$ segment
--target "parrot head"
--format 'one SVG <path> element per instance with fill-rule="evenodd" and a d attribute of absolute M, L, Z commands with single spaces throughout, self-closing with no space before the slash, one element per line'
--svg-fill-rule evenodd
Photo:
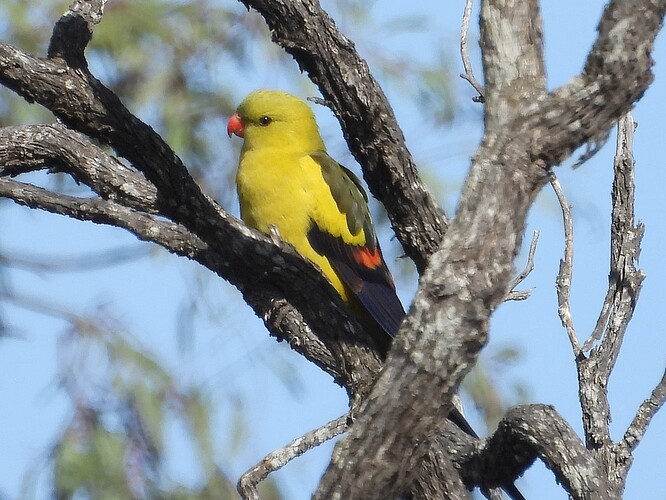
<path fill-rule="evenodd" d="M 314 114 L 308 105 L 297 97 L 282 91 L 261 89 L 249 94 L 241 103 L 229 120 L 227 126 L 227 132 L 229 136 L 236 135 L 244 139 L 244 149 L 249 150 L 258 147 L 276 147 L 284 150 L 292 147 L 301 150 L 319 151 L 325 149 L 315 119 Z"/>

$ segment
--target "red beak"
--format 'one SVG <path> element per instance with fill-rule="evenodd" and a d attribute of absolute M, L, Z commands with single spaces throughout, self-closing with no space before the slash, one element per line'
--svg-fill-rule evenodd
<path fill-rule="evenodd" d="M 229 137 L 234 134 L 242 138 L 244 137 L 244 126 L 241 118 L 239 114 L 235 112 L 235 114 L 231 116 L 228 122 L 227 127 L 227 132 Z"/>

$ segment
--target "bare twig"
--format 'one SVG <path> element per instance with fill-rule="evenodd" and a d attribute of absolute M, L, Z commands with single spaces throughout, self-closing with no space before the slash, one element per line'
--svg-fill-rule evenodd
<path fill-rule="evenodd" d="M 246 500 L 260 500 L 256 486 L 271 473 L 280 469 L 290 461 L 311 449 L 345 432 L 348 426 L 348 415 L 343 415 L 316 429 L 294 440 L 284 447 L 274 451 L 266 456 L 262 461 L 243 474 L 238 483 L 237 488 L 242 498 Z"/>
<path fill-rule="evenodd" d="M 527 262 L 525 267 L 514 279 L 510 285 L 510 290 L 505 299 L 503 300 L 508 301 L 512 300 L 517 301 L 526 299 L 530 296 L 532 289 L 530 289 L 523 291 L 516 291 L 515 288 L 526 279 L 529 274 L 534 270 L 534 263 L 535 253 L 538 242 L 539 234 L 539 230 L 534 230 L 532 239 L 530 245 Z"/>
<path fill-rule="evenodd" d="M 618 124 L 618 134 L 614 166 L 613 201 L 611 231 L 611 257 L 608 290 L 598 320 L 592 333 L 583 346 L 583 351 L 588 351 L 596 341 L 601 340 L 610 328 L 619 328 L 619 324 L 612 319 L 619 318 L 625 329 L 631 317 L 644 276 L 641 270 L 636 269 L 635 264 L 638 258 L 643 231 L 642 224 L 634 225 L 634 174 L 633 141 L 635 125 L 630 112 Z M 629 306 L 631 314 L 618 314 L 618 309 L 623 306 L 623 301 Z M 626 287 L 626 293 L 621 292 Z"/>
<path fill-rule="evenodd" d="M 632 145 L 635 126 L 631 113 L 627 113 L 618 123 L 617 144 L 614 163 L 614 174 L 612 194 L 610 270 L 608 290 L 595 329 L 582 348 L 590 353 L 588 358 L 581 356 L 576 360 L 580 386 L 579 390 L 584 430 L 589 449 L 595 450 L 599 460 L 603 465 L 611 482 L 618 493 L 623 491 L 627 473 L 633 461 L 632 453 L 642 437 L 652 417 L 663 403 L 666 393 L 666 383 L 663 379 L 653 392 L 652 397 L 643 403 L 621 441 L 617 443 L 612 442 L 609 425 L 611 411 L 607 389 L 628 325 L 633 315 L 644 277 L 643 272 L 636 267 L 643 233 L 643 225 L 634 223 L 634 163 Z M 592 348 L 598 340 L 599 346 Z"/>
<path fill-rule="evenodd" d="M 473 0 L 466 0 L 462 23 L 461 29 L 460 44 L 461 56 L 465 73 L 459 75 L 460 77 L 469 82 L 478 93 L 479 94 L 472 99 L 476 102 L 482 103 L 485 101 L 484 96 L 484 90 L 482 85 L 477 80 L 474 75 L 468 49 L 468 42 L 469 26 L 471 17 Z"/>
<path fill-rule="evenodd" d="M 550 175 L 550 183 L 556 195 L 562 211 L 564 231 L 565 246 L 564 251 L 564 258 L 560 260 L 559 272 L 556 280 L 556 284 L 558 300 L 558 313 L 563 326 L 566 330 L 570 340 L 575 355 L 577 356 L 580 351 L 580 346 L 577 338 L 570 307 L 570 293 L 573 269 L 573 222 L 571 214 L 571 208 L 567 201 L 557 178 L 552 172 Z"/>
<path fill-rule="evenodd" d="M 622 441 L 618 444 L 625 448 L 627 452 L 631 453 L 636 447 L 644 435 L 651 420 L 657 412 L 666 402 L 666 369 L 660 381 L 652 392 L 650 398 L 646 399 L 640 406 L 635 416 L 624 435 Z"/>
<path fill-rule="evenodd" d="M 325 107 L 329 109 L 332 109 L 331 103 L 328 101 L 319 97 L 313 96 L 309 96 L 311 97 L 307 97 L 307 100 L 315 104 Z"/>

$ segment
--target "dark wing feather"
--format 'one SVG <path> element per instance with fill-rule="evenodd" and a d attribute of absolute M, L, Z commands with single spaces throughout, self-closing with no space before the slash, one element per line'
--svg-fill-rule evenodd
<path fill-rule="evenodd" d="M 396 293 L 392 277 L 384 261 L 376 236 L 367 205 L 367 197 L 360 182 L 352 172 L 338 164 L 324 152 L 317 152 L 310 155 L 321 166 L 322 172 L 340 212 L 345 214 L 350 233 L 357 234 L 363 229 L 367 243 L 363 246 L 349 245 L 340 238 L 320 229 L 314 222 L 308 233 L 308 239 L 317 252 L 327 257 L 333 267 L 370 315 L 389 336 L 395 336 L 405 313 L 401 303 Z"/>
<path fill-rule="evenodd" d="M 377 245 L 374 253 L 370 253 L 367 247 L 348 245 L 341 239 L 321 230 L 317 225 L 313 224 L 308 233 L 308 239 L 315 250 L 322 255 L 326 256 L 333 267 L 370 315 L 390 337 L 394 337 L 397 333 L 401 322 L 405 315 L 404 309 L 396 293 L 390 273 L 381 256 L 381 251 Z M 379 256 L 379 263 L 374 267 L 369 267 L 358 261 L 369 256 L 374 258 Z"/>

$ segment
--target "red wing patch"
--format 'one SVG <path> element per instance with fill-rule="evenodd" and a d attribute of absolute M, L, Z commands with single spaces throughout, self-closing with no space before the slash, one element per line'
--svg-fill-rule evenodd
<path fill-rule="evenodd" d="M 327 257 L 331 265 L 342 280 L 354 294 L 363 307 L 389 337 L 395 336 L 404 317 L 405 312 L 395 290 L 395 286 L 390 273 L 384 261 L 378 244 L 373 250 L 365 246 L 348 245 L 340 238 L 323 231 L 314 222 L 308 233 L 308 239 L 316 252 L 323 256 Z"/>
<path fill-rule="evenodd" d="M 352 255 L 356 263 L 369 269 L 375 269 L 383 263 L 382 256 L 379 247 L 375 248 L 373 252 L 368 247 L 356 247 L 351 250 Z"/>

